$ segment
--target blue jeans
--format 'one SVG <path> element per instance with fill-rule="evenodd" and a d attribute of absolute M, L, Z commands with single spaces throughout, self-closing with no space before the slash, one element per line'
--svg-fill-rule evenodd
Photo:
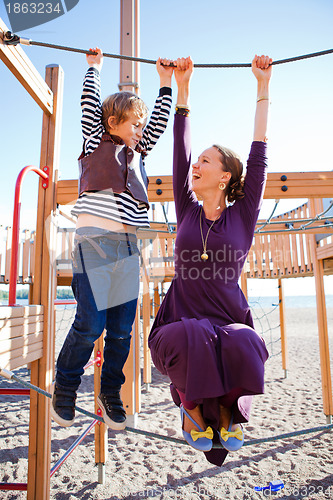
<path fill-rule="evenodd" d="M 77 231 L 78 235 L 73 254 L 73 273 L 72 288 L 77 304 L 75 319 L 67 336 L 58 357 L 56 368 L 56 384 L 76 391 L 80 384 L 84 366 L 89 360 L 94 347 L 94 343 L 106 328 L 104 350 L 104 359 L 101 378 L 101 392 L 109 394 L 119 391 L 125 380 L 123 368 L 129 353 L 130 347 L 132 325 L 135 318 L 139 288 L 139 253 L 136 242 L 136 237 L 130 234 L 114 233 L 94 228 L 83 228 Z"/>

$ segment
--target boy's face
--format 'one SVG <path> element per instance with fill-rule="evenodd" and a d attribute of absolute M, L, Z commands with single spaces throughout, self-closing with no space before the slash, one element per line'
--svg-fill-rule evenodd
<path fill-rule="evenodd" d="M 110 128 L 110 133 L 117 136 L 121 138 L 125 145 L 134 149 L 142 138 L 142 134 L 146 123 L 146 119 L 142 118 L 138 118 L 134 113 L 131 113 L 128 119 L 118 124 L 113 124 L 111 119 Z"/>

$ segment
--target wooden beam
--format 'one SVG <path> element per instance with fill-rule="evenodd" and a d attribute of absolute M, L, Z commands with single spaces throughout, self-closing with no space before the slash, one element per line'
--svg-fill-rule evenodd
<path fill-rule="evenodd" d="M 333 274 L 333 258 L 328 258 L 330 259 L 325 259 L 323 260 L 324 272 L 326 275 L 330 275 Z"/>
<path fill-rule="evenodd" d="M 107 437 L 108 439 L 108 430 L 106 424 L 99 422 L 95 427 L 95 462 L 99 468 L 103 468 L 107 460 L 108 454 Z M 95 341 L 94 352 L 94 357 L 96 358 L 99 351 L 101 358 L 101 362 L 94 365 L 94 385 L 95 413 L 101 415 L 102 415 L 101 411 L 97 403 L 97 397 L 100 393 L 101 380 L 102 366 L 104 358 L 103 356 L 104 346 L 104 342 L 105 330 L 100 337 Z"/>
<path fill-rule="evenodd" d="M 133 425 L 135 425 L 136 416 L 140 403 L 137 398 L 138 394 L 137 388 L 140 383 L 140 372 L 137 354 L 140 345 L 138 329 L 138 322 L 134 321 L 132 332 L 132 338 L 130 352 L 124 367 L 124 372 L 126 379 L 121 392 L 124 403 L 128 416 L 133 415 Z M 120 0 L 120 53 L 123 55 L 134 56 L 138 56 L 138 45 L 139 41 L 138 22 L 138 6 L 139 0 Z M 132 61 L 120 60 L 120 78 L 119 89 L 139 93 L 139 81 L 135 81 L 138 76 L 138 71 L 135 71 L 136 64 Z"/>
<path fill-rule="evenodd" d="M 279 301 L 280 327 L 281 339 L 281 344 L 282 364 L 282 368 L 285 374 L 285 379 L 287 376 L 288 363 L 287 344 L 286 330 L 285 315 L 285 310 L 284 287 L 284 281 L 280 278 L 278 279 Z"/>
<path fill-rule="evenodd" d="M 298 172 L 288 173 L 288 179 L 284 183 L 280 180 L 282 173 L 274 173 L 268 174 L 268 178 L 264 195 L 265 199 L 316 198 L 328 198 L 332 196 L 333 188 L 333 172 Z M 172 175 L 163 175 L 159 176 L 149 176 L 148 196 L 150 203 L 161 202 L 174 201 L 172 182 Z M 74 204 L 78 195 L 78 180 L 58 180 L 57 202 L 59 205 Z M 287 191 L 281 191 L 283 186 L 288 187 Z M 284 227 L 284 221 L 281 219 L 281 227 Z M 323 231 L 329 232 L 329 227 Z M 297 223 L 298 228 L 302 223 Z M 317 233 L 321 231 L 316 230 Z"/>
<path fill-rule="evenodd" d="M 248 299 L 248 292 L 247 281 L 247 277 L 246 273 L 243 268 L 241 275 L 241 289 L 246 299 L 247 301 Z"/>
<path fill-rule="evenodd" d="M 0 58 L 8 68 L 23 86 L 35 101 L 47 115 L 51 115 L 53 112 L 53 94 L 51 90 L 24 52 L 20 45 L 6 45 L 3 41 L 3 36 L 9 29 L 0 17 Z"/>
<path fill-rule="evenodd" d="M 276 173 L 268 173 L 267 183 L 264 195 L 264 199 L 271 199 L 310 198 L 328 198 L 332 196 L 333 188 L 333 171 L 322 172 L 287 172 L 286 174 Z M 282 181 L 284 174 L 288 178 Z"/>
<path fill-rule="evenodd" d="M 32 295 L 34 304 L 42 304 L 44 308 L 44 330 L 43 345 L 44 351 L 43 358 L 31 364 L 31 383 L 49 392 L 54 375 L 54 348 L 55 314 L 54 301 L 56 294 L 56 277 L 54 264 L 56 239 L 56 229 L 52 219 L 55 215 L 56 182 L 59 157 L 61 121 L 64 76 L 61 68 L 56 65 L 49 65 L 46 69 L 46 81 L 54 93 L 54 113 L 50 116 L 44 112 L 42 130 L 41 153 L 40 165 L 49 167 L 49 187 L 44 191 L 40 180 L 38 199 L 35 262 L 35 275 Z M 48 500 L 50 495 L 51 424 L 50 407 L 50 399 L 33 391 L 30 401 L 29 453 L 28 458 L 28 500 L 35 500 L 39 499 Z"/>
<path fill-rule="evenodd" d="M 310 241 L 311 251 L 313 262 L 313 267 L 315 280 L 316 290 L 317 320 L 318 324 L 319 342 L 322 386 L 323 406 L 324 413 L 327 417 L 331 417 L 333 413 L 332 382 L 331 376 L 328 331 L 327 317 L 324 284 L 323 260 L 318 260 L 316 250 L 317 245 L 314 235 L 310 235 Z M 318 209 L 316 205 L 316 200 L 310 200 L 310 212 L 313 217 Z"/>
<path fill-rule="evenodd" d="M 142 280 L 143 284 L 142 303 L 143 334 L 143 383 L 150 384 L 152 380 L 151 375 L 151 356 L 150 351 L 148 345 L 148 338 L 150 330 L 150 294 L 149 287 L 150 277 L 149 254 L 149 240 L 143 240 L 142 255 Z M 156 238 L 154 241 L 158 241 Z"/>
<path fill-rule="evenodd" d="M 316 249 L 317 258 L 320 259 L 328 259 L 333 258 L 333 243 L 328 243 L 330 244 L 325 244 L 322 246 L 318 246 Z"/>

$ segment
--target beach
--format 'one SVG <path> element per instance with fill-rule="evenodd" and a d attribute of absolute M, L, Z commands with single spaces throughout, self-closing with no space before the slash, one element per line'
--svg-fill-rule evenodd
<path fill-rule="evenodd" d="M 176 444 L 126 431 L 117 433 L 108 430 L 108 460 L 105 466 L 105 484 L 98 484 L 98 471 L 95 465 L 93 432 L 89 434 L 51 479 L 51 498 L 59 500 L 85 499 L 112 500 L 124 500 L 148 498 L 170 499 L 253 499 L 269 497 L 287 499 L 333 499 L 333 430 L 315 432 L 251 445 L 252 440 L 271 437 L 295 431 L 325 426 L 328 422 L 323 412 L 318 335 L 316 309 L 311 307 L 286 308 L 286 327 L 288 350 L 288 369 L 286 379 L 282 366 L 279 337 L 279 314 L 276 308 L 255 309 L 254 314 L 257 331 L 263 334 L 271 355 L 266 364 L 265 381 L 265 394 L 254 397 L 250 422 L 244 425 L 245 445 L 237 452 L 229 453 L 222 467 L 212 466 L 203 455 L 185 444 Z M 0 482 L 27 482 L 28 433 L 28 397 L 0 396 L 1 427 Z M 182 439 L 179 410 L 171 400 L 168 379 L 152 367 L 152 383 L 148 389 L 142 384 L 142 409 L 138 418 L 138 429 Z M 78 413 L 74 425 L 67 430 L 52 422 L 52 465 L 58 460 L 90 422 L 88 417 Z M 84 376 L 78 395 L 77 405 L 93 412 L 93 367 Z M 255 492 L 254 487 L 267 485 L 272 481 L 283 481 L 284 488 L 275 493 L 269 491 Z M 332 370 L 333 346 L 333 308 L 327 310 Z M 2 491 L 0 499 L 26 499 L 26 492 Z M 66 331 L 61 329 L 56 343 L 58 351 Z M 27 368 L 21 368 L 16 373 L 28 380 Z M 10 383 L 2 379 L 0 385 L 8 387 Z"/>

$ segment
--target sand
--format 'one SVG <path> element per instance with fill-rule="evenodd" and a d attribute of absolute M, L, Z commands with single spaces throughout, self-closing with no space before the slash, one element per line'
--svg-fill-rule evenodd
<path fill-rule="evenodd" d="M 237 452 L 230 453 L 222 467 L 216 467 L 206 461 L 205 456 L 186 445 L 178 445 L 128 432 L 115 433 L 109 429 L 109 456 L 105 468 L 105 484 L 98 484 L 98 472 L 94 462 L 94 433 L 89 434 L 51 479 L 51 498 L 59 500 L 83 499 L 116 500 L 151 498 L 166 499 L 253 499 L 269 497 L 268 493 L 254 491 L 254 486 L 267 486 L 270 481 L 281 480 L 286 487 L 270 496 L 275 498 L 292 499 L 333 499 L 333 431 L 313 433 L 256 445 L 245 446 Z M 323 412 L 317 324 L 315 308 L 302 309 L 286 309 L 288 348 L 288 375 L 286 379 L 281 366 L 278 310 L 266 316 L 260 310 L 256 311 L 257 330 L 263 333 L 272 355 L 266 364 L 265 394 L 254 398 L 251 420 L 245 427 L 246 441 L 326 425 L 326 417 Z M 0 396 L 1 427 L 0 482 L 25 482 L 27 477 L 28 433 L 28 398 L 8 397 Z M 138 428 L 181 439 L 180 415 L 170 398 L 168 379 L 152 368 L 153 381 L 149 389 L 142 385 L 142 410 L 138 419 Z M 88 418 L 79 414 L 70 430 L 52 424 L 52 465 L 59 458 L 76 438 L 90 423 Z M 78 406 L 93 410 L 93 367 L 85 375 L 79 391 Z M 0 492 L 0 499 L 26 499 L 26 492 Z M 331 360 L 333 356 L 333 331 L 329 328 Z M 328 324 L 333 326 L 333 309 L 328 309 Z M 24 378 L 28 377 L 26 367 L 16 371 Z M 61 332 L 56 342 L 58 350 L 64 336 Z M 0 380 L 1 385 L 8 386 L 8 381 Z"/>

